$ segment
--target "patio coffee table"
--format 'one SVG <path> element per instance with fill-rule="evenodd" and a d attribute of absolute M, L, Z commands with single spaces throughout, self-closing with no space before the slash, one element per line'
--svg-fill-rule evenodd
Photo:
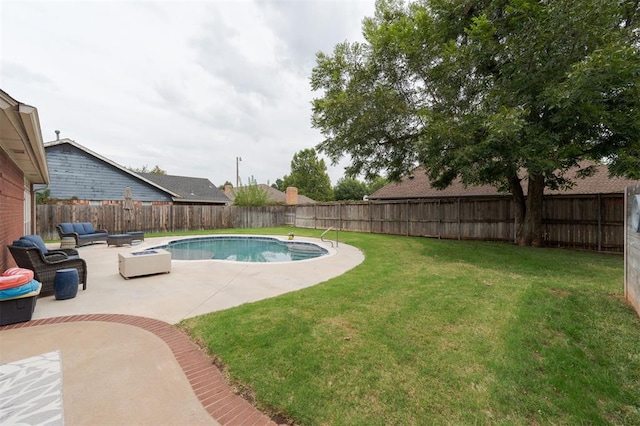
<path fill-rule="evenodd" d="M 112 235 L 108 235 L 108 239 L 107 241 L 108 245 L 123 246 L 121 245 L 126 244 L 131 245 L 133 237 L 129 234 L 114 234 Z"/>
<path fill-rule="evenodd" d="M 161 249 L 153 249 L 144 251 L 131 253 L 122 253 L 118 254 L 119 264 L 119 273 L 126 279 L 137 276 L 164 273 L 169 273 L 171 269 L 171 255 L 168 251 Z"/>

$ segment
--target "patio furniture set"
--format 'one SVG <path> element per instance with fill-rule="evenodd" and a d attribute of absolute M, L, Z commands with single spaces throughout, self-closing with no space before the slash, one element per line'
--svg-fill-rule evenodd
<path fill-rule="evenodd" d="M 79 285 L 85 290 L 87 286 L 87 264 L 80 256 L 76 247 L 96 242 L 103 241 L 110 245 L 120 246 L 127 244 L 131 245 L 133 241 L 144 241 L 144 233 L 137 231 L 111 235 L 105 230 L 97 230 L 89 222 L 57 225 L 58 232 L 61 238 L 61 249 L 49 250 L 42 239 L 36 235 L 25 235 L 7 246 L 18 267 L 9 269 L 0 275 L 0 325 L 29 321 L 32 316 L 38 297 L 54 295 L 56 299 L 62 300 L 76 297 Z M 131 277 L 170 272 L 171 266 L 171 254 L 165 250 L 155 249 L 132 253 L 119 254 L 119 272 L 126 280 Z"/>
<path fill-rule="evenodd" d="M 131 245 L 133 241 L 144 241 L 144 233 L 140 231 L 128 231 L 125 233 L 113 234 L 109 234 L 107 230 L 101 229 L 95 229 L 91 223 L 87 222 L 80 222 L 76 223 L 62 223 L 56 226 L 57 231 L 61 239 L 61 247 L 69 245 L 72 237 L 75 242 L 75 247 L 79 247 L 83 245 L 104 241 L 109 245 L 121 246 L 125 244 Z"/>

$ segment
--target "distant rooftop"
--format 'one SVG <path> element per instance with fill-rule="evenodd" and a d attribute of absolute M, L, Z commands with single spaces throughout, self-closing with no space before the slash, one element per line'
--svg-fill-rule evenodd
<path fill-rule="evenodd" d="M 174 202 L 194 202 L 227 204 L 231 201 L 225 194 L 206 178 L 189 177 L 169 175 L 163 175 L 151 173 L 136 173 L 139 175 L 179 195 L 179 197 L 174 197 Z"/>
<path fill-rule="evenodd" d="M 423 168 L 418 167 L 409 175 L 402 178 L 401 182 L 388 184 L 369 196 L 369 199 L 406 199 L 450 197 L 486 196 L 509 195 L 498 191 L 495 187 L 489 185 L 473 186 L 464 186 L 459 179 L 454 180 L 450 186 L 442 190 L 433 188 Z M 575 178 L 573 188 L 565 190 L 555 190 L 545 189 L 545 195 L 561 195 L 622 193 L 626 187 L 640 182 L 628 179 L 616 177 L 609 177 L 607 167 L 599 164 L 596 171 L 592 176 L 582 179 Z M 568 174 L 571 178 L 575 177 L 575 171 L 570 170 Z M 524 188 L 526 194 L 526 184 Z"/>

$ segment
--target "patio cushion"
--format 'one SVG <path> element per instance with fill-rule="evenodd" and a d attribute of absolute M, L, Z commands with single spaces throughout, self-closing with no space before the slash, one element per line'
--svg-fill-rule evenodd
<path fill-rule="evenodd" d="M 48 253 L 48 250 L 44 242 L 39 236 L 35 235 L 26 235 L 19 238 L 22 240 L 26 240 L 30 241 L 35 244 L 36 248 L 37 246 L 43 254 L 44 255 Z"/>
<path fill-rule="evenodd" d="M 12 245 L 14 246 L 21 247 L 36 247 L 37 249 L 37 245 L 33 242 L 29 240 L 22 239 L 18 239 L 18 240 L 13 241 Z"/>
<path fill-rule="evenodd" d="M 7 289 L 0 290 L 0 300 L 10 299 L 25 295 L 32 292 L 39 290 L 40 286 L 40 281 L 32 280 L 27 283 L 23 285 Z"/>
<path fill-rule="evenodd" d="M 61 222 L 60 227 L 63 233 L 71 233 L 75 232 L 72 224 L 70 223 L 62 223 Z"/>
<path fill-rule="evenodd" d="M 96 232 L 93 226 L 90 222 L 83 222 L 82 225 L 86 234 L 92 234 Z"/>
<path fill-rule="evenodd" d="M 84 229 L 84 226 L 80 223 L 74 223 L 72 224 L 73 228 L 73 232 L 75 232 L 79 234 L 79 235 L 83 235 L 86 233 Z"/>

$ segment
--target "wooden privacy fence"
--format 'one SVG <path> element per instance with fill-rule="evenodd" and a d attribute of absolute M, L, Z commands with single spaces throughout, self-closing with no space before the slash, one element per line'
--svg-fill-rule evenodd
<path fill-rule="evenodd" d="M 451 239 L 498 241 L 514 241 L 516 228 L 514 203 L 511 197 L 471 198 L 467 197 L 342 204 L 320 204 L 296 207 L 295 226 L 322 229 L 331 227 L 341 230 Z M 547 245 L 552 246 L 577 248 L 590 250 L 622 252 L 624 247 L 624 194 L 596 194 L 581 196 L 545 196 L 543 214 L 544 236 Z"/>
<path fill-rule="evenodd" d="M 37 205 L 37 231 L 44 239 L 57 239 L 55 225 L 62 222 L 87 221 L 114 234 L 134 229 L 146 232 L 169 232 L 195 230 L 241 228 L 256 228 L 288 225 L 304 228 L 326 229 L 332 227 L 339 230 L 440 238 L 445 239 L 466 239 L 496 241 L 514 241 L 516 228 L 514 203 L 510 197 L 487 197 L 483 198 L 447 198 L 376 202 L 338 203 L 292 206 L 245 207 L 229 206 L 135 206 L 132 223 L 125 222 L 122 206 Z M 624 251 L 624 194 L 596 194 L 581 196 L 545 196 L 543 219 L 546 243 L 550 246 L 559 246 L 601 251 Z"/>
<path fill-rule="evenodd" d="M 134 206 L 132 222 L 125 220 L 124 209 L 119 205 L 88 206 L 84 205 L 38 205 L 36 211 L 36 226 L 38 234 L 45 239 L 59 239 L 55 226 L 63 222 L 91 222 L 96 228 L 105 229 L 112 234 L 130 231 L 141 231 L 149 233 L 189 231 L 196 230 L 284 226 L 286 213 L 294 207 L 282 206 L 254 207 L 250 208 L 231 206 L 191 205 Z"/>

